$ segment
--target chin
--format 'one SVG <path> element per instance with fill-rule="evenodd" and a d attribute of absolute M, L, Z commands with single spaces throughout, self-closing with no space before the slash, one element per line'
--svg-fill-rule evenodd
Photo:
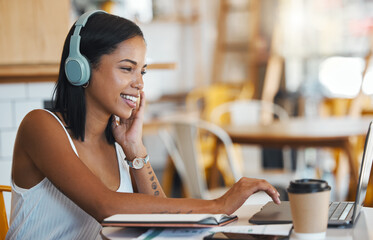
<path fill-rule="evenodd" d="M 132 116 L 132 112 L 134 111 L 130 111 L 128 112 L 124 112 L 123 114 L 123 112 L 120 114 L 118 116 L 123 119 L 128 119 Z"/>

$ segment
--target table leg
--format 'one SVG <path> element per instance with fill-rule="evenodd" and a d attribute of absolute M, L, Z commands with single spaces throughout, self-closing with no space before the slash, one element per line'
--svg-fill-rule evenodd
<path fill-rule="evenodd" d="M 218 161 L 219 149 L 221 145 L 221 141 L 217 140 L 216 143 L 215 147 L 212 154 L 213 154 L 213 162 L 211 166 L 209 171 L 208 186 L 211 190 L 212 189 L 219 187 L 219 179 L 220 175 L 219 172 Z"/>
<path fill-rule="evenodd" d="M 162 178 L 162 187 L 164 192 L 166 196 L 171 197 L 174 178 L 176 173 L 176 170 L 172 160 L 170 156 L 167 159 L 166 167 L 165 167 Z"/>
<path fill-rule="evenodd" d="M 350 140 L 347 140 L 343 142 L 343 146 L 342 148 L 345 152 L 348 160 L 350 173 L 350 178 L 349 191 L 347 196 L 347 200 L 352 201 L 355 199 L 356 191 L 358 180 L 358 175 L 357 162 L 354 156 L 353 152 L 353 148 L 351 144 Z"/>
<path fill-rule="evenodd" d="M 176 184 L 175 181 L 177 174 L 176 168 L 170 156 L 167 159 L 166 167 L 165 167 L 162 178 L 162 188 L 164 192 L 167 197 L 191 197 L 187 192 L 185 185 L 185 183 L 181 180 L 180 184 Z M 174 190 L 177 188 L 181 188 L 175 194 Z"/>

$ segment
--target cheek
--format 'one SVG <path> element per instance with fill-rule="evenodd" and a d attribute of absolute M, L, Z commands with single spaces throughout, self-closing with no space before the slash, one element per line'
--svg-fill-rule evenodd
<path fill-rule="evenodd" d="M 107 94 L 107 93 L 116 89 L 118 85 L 117 77 L 112 73 L 110 72 L 104 72 L 106 73 L 101 73 L 94 78 L 93 81 L 94 87 L 96 88 L 95 91 L 102 92 L 103 94 Z"/>
<path fill-rule="evenodd" d="M 111 92 L 113 87 L 111 86 L 112 84 L 107 81 L 103 78 L 97 78 L 97 75 L 91 82 L 89 86 L 86 90 L 88 95 L 93 99 L 99 104 L 103 104 L 114 97 L 114 94 Z"/>

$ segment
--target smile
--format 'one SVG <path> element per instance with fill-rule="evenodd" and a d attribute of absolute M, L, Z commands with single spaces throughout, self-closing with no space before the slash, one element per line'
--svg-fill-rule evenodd
<path fill-rule="evenodd" d="M 137 102 L 138 97 L 133 96 L 124 94 L 120 94 L 120 96 L 124 99 L 130 100 L 131 101 L 135 103 Z"/>

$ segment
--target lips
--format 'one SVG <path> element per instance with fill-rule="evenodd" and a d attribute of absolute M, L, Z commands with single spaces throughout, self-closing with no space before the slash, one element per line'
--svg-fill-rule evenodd
<path fill-rule="evenodd" d="M 136 96 L 125 94 L 120 94 L 121 98 L 125 100 L 125 101 L 131 108 L 135 108 L 136 106 L 137 101 L 138 97 Z"/>

